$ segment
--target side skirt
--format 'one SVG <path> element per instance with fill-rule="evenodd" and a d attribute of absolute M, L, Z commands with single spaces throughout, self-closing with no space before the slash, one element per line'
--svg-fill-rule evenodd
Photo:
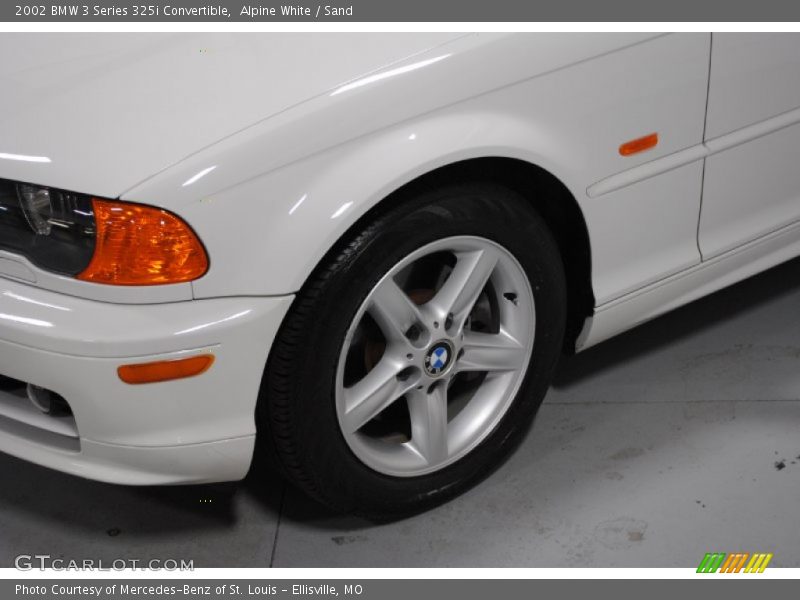
<path fill-rule="evenodd" d="M 588 317 L 576 342 L 576 351 L 581 351 L 674 309 L 794 258 L 800 255 L 800 222 L 785 227 L 714 258 L 597 307 L 593 316 Z"/>

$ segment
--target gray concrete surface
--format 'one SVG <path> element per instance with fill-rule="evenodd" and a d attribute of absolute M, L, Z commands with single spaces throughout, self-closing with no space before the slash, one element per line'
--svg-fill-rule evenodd
<path fill-rule="evenodd" d="M 185 558 L 204 566 L 696 566 L 706 551 L 774 552 L 773 566 L 800 566 L 800 537 L 797 526 L 800 490 L 800 261 L 795 261 L 673 313 L 578 356 L 563 361 L 555 383 L 529 435 L 514 456 L 480 486 L 445 506 L 395 523 L 377 525 L 358 519 L 331 515 L 284 486 L 270 474 L 252 474 L 233 495 L 217 488 L 122 488 L 73 478 L 0 455 L 0 566 L 11 566 L 16 555 L 42 553 L 69 558 Z"/>

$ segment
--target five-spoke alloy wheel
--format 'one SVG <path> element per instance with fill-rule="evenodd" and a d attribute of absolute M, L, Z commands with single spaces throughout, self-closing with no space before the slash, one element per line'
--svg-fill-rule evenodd
<path fill-rule="evenodd" d="M 495 469 L 522 438 L 550 383 L 563 342 L 566 313 L 566 285 L 559 248 L 548 228 L 527 197 L 494 183 L 470 183 L 426 188 L 412 186 L 384 201 L 388 209 L 366 215 L 321 262 L 296 297 L 271 349 L 257 410 L 259 448 L 299 488 L 337 510 L 381 518 L 425 509 L 460 493 Z"/>
<path fill-rule="evenodd" d="M 361 460 L 379 472 L 395 476 L 417 476 L 441 469 L 467 453 L 488 435 L 506 411 L 525 374 L 535 335 L 535 311 L 533 295 L 523 269 L 508 251 L 486 238 L 459 236 L 433 241 L 402 259 L 374 286 L 357 313 L 343 345 L 337 376 L 336 399 L 340 425 L 350 447 Z"/>

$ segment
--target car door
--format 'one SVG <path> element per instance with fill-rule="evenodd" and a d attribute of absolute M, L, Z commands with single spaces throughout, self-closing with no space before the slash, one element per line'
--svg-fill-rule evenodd
<path fill-rule="evenodd" d="M 699 245 L 704 260 L 721 255 L 739 246 L 800 223 L 800 49 L 800 33 L 761 34 L 723 33 L 713 35 L 705 139 L 709 154 L 706 159 L 699 236 Z"/>

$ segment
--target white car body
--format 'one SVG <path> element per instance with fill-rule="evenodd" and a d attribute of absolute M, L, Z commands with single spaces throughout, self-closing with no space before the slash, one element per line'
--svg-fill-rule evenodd
<path fill-rule="evenodd" d="M 188 222 L 207 248 L 211 269 L 191 283 L 139 287 L 100 285 L 50 273 L 12 252 L 0 251 L 0 374 L 57 391 L 69 401 L 75 417 L 50 417 L 0 390 L 0 450 L 40 464 L 93 479 L 129 484 L 210 482 L 242 478 L 250 466 L 256 432 L 254 409 L 270 345 L 303 282 L 336 242 L 368 212 L 409 181 L 456 162 L 496 157 L 544 170 L 568 190 L 587 230 L 592 304 L 582 316 L 575 349 L 586 348 L 664 312 L 800 254 L 800 171 L 795 165 L 800 143 L 800 37 L 792 34 L 714 34 L 645 34 L 622 34 L 74 35 L 0 35 L 4 92 L 0 97 L 0 177 L 164 207 Z M 141 386 L 124 384 L 115 373 L 119 364 L 191 355 L 212 350 L 216 364 L 202 376 Z M 621 143 L 657 132 L 658 146 L 627 157 L 618 152 Z"/>

